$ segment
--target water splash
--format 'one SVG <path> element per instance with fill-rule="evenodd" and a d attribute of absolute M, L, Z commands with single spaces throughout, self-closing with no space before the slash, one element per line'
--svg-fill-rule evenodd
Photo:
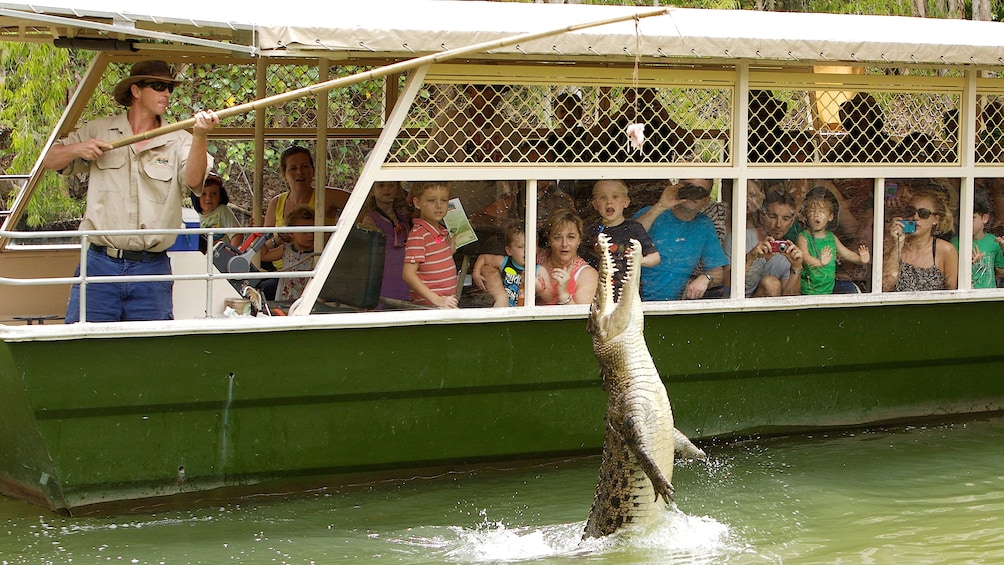
<path fill-rule="evenodd" d="M 388 538 L 389 542 L 421 549 L 426 556 L 431 549 L 444 561 L 454 563 L 514 563 L 543 560 L 561 562 L 565 559 L 598 558 L 613 558 L 616 562 L 618 554 L 636 562 L 639 556 L 647 555 L 655 562 L 692 563 L 718 563 L 727 561 L 731 557 L 749 552 L 749 546 L 732 534 L 728 526 L 706 516 L 689 516 L 675 508 L 666 512 L 663 518 L 645 528 L 625 529 L 612 536 L 581 541 L 585 521 L 545 526 L 508 526 L 501 522 L 485 521 L 474 529 L 456 526 L 421 528 L 406 537 Z"/>

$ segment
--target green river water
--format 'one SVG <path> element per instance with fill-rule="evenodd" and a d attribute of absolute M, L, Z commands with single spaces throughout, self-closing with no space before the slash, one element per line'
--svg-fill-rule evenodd
<path fill-rule="evenodd" d="M 320 490 L 293 496 L 256 497 L 206 508 L 104 517 L 66 518 L 0 497 L 0 563 L 387 563 L 410 564 L 441 563 L 674 563 L 897 564 L 948 563 L 1004 564 L 1004 414 L 971 419 L 705 445 L 711 462 L 677 465 L 674 476 L 676 506 L 658 523 L 645 530 L 580 544 L 579 538 L 591 502 L 599 457 L 362 486 L 338 491 Z"/>

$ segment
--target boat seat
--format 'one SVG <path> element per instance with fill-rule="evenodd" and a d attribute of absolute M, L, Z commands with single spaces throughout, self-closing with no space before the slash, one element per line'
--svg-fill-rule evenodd
<path fill-rule="evenodd" d="M 384 265 L 385 235 L 380 230 L 365 230 L 354 226 L 349 233 L 342 249 L 319 293 L 318 300 L 325 303 L 346 306 L 357 309 L 368 310 L 376 308 L 380 303 L 380 292 L 382 284 Z"/>
<path fill-rule="evenodd" d="M 311 313 L 325 313 L 346 312 L 375 309 L 379 306 L 387 310 L 414 309 L 426 309 L 430 307 L 404 301 L 380 296 L 383 278 L 385 253 L 385 235 L 380 230 L 367 230 L 354 226 L 351 230 L 335 263 L 319 292 L 317 301 L 311 309 Z M 274 301 L 269 303 L 286 313 L 293 301 Z"/>

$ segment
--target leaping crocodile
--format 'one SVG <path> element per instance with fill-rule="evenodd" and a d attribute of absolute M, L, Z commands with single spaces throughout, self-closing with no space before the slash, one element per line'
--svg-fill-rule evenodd
<path fill-rule="evenodd" d="M 626 272 L 620 276 L 620 285 L 615 284 L 615 269 L 608 236 L 600 233 L 597 245 L 600 258 L 599 282 L 586 327 L 592 336 L 594 352 L 599 364 L 603 387 L 609 396 L 605 418 L 606 430 L 598 482 L 582 539 L 606 536 L 629 524 L 641 523 L 656 518 L 671 500 L 673 489 L 671 483 L 675 450 L 696 458 L 704 458 L 704 453 L 675 428 L 669 397 L 647 347 L 643 333 L 644 325 L 640 293 L 641 244 L 633 239 L 626 253 Z M 621 290 L 616 297 L 616 286 Z"/>

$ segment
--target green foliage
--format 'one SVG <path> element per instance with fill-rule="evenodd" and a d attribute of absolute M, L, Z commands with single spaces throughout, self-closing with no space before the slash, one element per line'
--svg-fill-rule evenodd
<path fill-rule="evenodd" d="M 9 163 L 4 172 L 8 174 L 25 174 L 31 170 L 38 158 L 48 136 L 54 127 L 66 105 L 69 93 L 76 87 L 80 69 L 87 64 L 88 56 L 44 45 L 4 43 L 0 55 L 0 124 L 10 128 L 12 132 L 9 148 Z M 68 196 L 64 181 L 56 175 L 45 175 L 36 189 L 35 195 L 28 205 L 26 219 L 29 226 L 36 227 L 62 219 L 81 216 L 83 203 Z M 11 193 L 5 206 L 11 206 L 15 195 Z"/>

